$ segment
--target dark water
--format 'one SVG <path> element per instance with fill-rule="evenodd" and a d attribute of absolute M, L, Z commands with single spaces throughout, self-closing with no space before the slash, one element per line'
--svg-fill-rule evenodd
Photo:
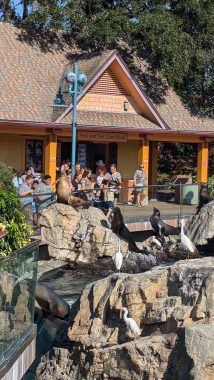
<path fill-rule="evenodd" d="M 46 279 L 43 279 L 42 283 L 46 285 L 52 289 L 55 293 L 63 298 L 67 303 L 71 304 L 79 298 L 85 286 L 98 280 L 106 277 L 112 272 L 110 271 L 101 274 L 95 273 L 85 273 L 81 271 L 67 270 L 60 270 L 57 274 L 50 277 Z"/>

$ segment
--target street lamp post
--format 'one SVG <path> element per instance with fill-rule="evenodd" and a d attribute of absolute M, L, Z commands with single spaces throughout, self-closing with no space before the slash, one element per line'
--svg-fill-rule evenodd
<path fill-rule="evenodd" d="M 68 94 L 72 95 L 72 103 L 73 107 L 72 112 L 72 132 L 71 155 L 71 160 L 72 178 L 74 178 L 75 172 L 76 147 L 76 135 L 77 113 L 77 100 L 78 94 L 82 92 L 84 84 L 87 82 L 87 78 L 85 74 L 78 72 L 78 65 L 74 64 L 73 70 L 68 72 L 60 79 L 59 84 L 58 92 L 54 101 L 53 107 L 67 108 L 67 107 L 63 98 L 62 87 L 63 81 L 66 80 L 68 86 L 67 87 Z"/>

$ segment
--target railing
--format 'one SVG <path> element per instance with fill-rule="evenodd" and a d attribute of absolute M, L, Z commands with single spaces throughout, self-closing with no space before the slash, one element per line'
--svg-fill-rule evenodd
<path fill-rule="evenodd" d="M 185 184 L 150 185 L 143 188 L 146 194 L 143 200 L 143 207 L 136 208 L 136 204 L 137 190 L 135 186 L 123 186 L 118 189 L 119 195 L 117 203 L 120 208 L 121 208 L 123 216 L 126 221 L 137 218 L 149 219 L 153 211 L 153 207 L 158 208 L 163 216 L 168 217 L 172 216 L 180 218 L 184 215 L 189 216 L 193 213 L 193 210 L 197 207 L 199 200 L 199 183 Z M 38 213 L 52 203 L 56 202 L 56 194 L 52 193 L 41 193 L 38 195 L 33 195 L 33 202 L 34 206 L 32 211 L 31 203 L 23 207 L 23 211 L 29 210 L 25 213 L 28 220 L 33 220 L 33 213 Z M 95 188 L 88 190 L 79 190 L 71 193 L 74 195 L 82 197 L 83 196 L 89 200 L 90 205 L 100 208 L 107 212 L 106 202 L 100 201 L 100 195 L 103 189 Z M 214 188 L 214 183 L 208 183 L 210 189 Z M 106 189 L 103 191 L 112 190 L 112 188 L 104 188 Z M 44 197 L 43 201 L 40 200 Z M 32 199 L 32 196 L 28 197 Z"/>
<path fill-rule="evenodd" d="M 5 361 L 14 345 L 18 347 L 20 345 L 23 336 L 32 325 L 34 320 L 35 290 L 37 271 L 37 265 L 39 249 L 38 242 L 34 242 L 15 252 L 14 252 L 4 259 L 0 259 L 0 328 L 0 364 Z"/>

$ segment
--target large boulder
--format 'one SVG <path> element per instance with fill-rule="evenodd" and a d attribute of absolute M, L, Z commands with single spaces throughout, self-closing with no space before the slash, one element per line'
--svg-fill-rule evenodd
<path fill-rule="evenodd" d="M 106 217 L 102 211 L 97 208 L 91 207 L 78 211 L 70 205 L 55 203 L 42 211 L 40 221 L 42 242 L 48 245 L 49 255 L 54 258 L 59 259 L 66 259 L 79 265 L 86 264 L 84 265 L 99 263 L 99 271 L 108 268 L 115 272 L 115 270 L 112 258 L 118 249 L 119 239 L 117 235 L 113 233 L 111 229 L 107 227 L 107 222 Z M 128 252 L 128 244 L 124 241 L 120 239 L 121 251 L 124 257 L 124 261 L 121 270 L 132 273 L 146 270 L 157 264 L 155 257 L 151 255 L 145 255 L 137 253 Z"/>
<path fill-rule="evenodd" d="M 49 255 L 58 259 L 66 258 L 74 262 L 90 263 L 95 261 L 99 258 L 106 256 L 112 257 L 114 254 L 118 246 L 118 238 L 110 229 L 105 228 L 106 218 L 102 211 L 92 207 L 78 211 L 72 206 L 59 203 L 55 203 L 42 211 L 40 220 L 42 241 L 48 245 Z M 124 255 L 126 255 L 128 251 L 128 246 L 126 242 L 121 242 L 121 250 Z"/>
<path fill-rule="evenodd" d="M 191 241 L 204 252 L 214 253 L 214 201 L 212 201 L 202 207 L 199 212 L 194 214 L 190 220 L 187 226 L 186 232 Z"/>
<path fill-rule="evenodd" d="M 37 372 L 37 378 L 41 380 L 53 379 L 94 380 L 112 379 L 131 380 L 145 379 L 152 380 L 182 380 L 186 379 L 197 380 L 210 380 L 214 378 L 214 356 L 213 352 L 214 322 L 214 258 L 206 258 L 179 262 L 170 267 L 164 268 L 157 267 L 150 271 L 138 274 L 115 274 L 87 286 L 83 291 L 78 308 L 68 332 L 71 347 L 63 348 L 56 348 L 43 357 Z M 124 306 L 128 308 L 129 314 L 138 324 L 142 331 L 141 337 L 135 338 L 123 321 L 121 310 Z"/>

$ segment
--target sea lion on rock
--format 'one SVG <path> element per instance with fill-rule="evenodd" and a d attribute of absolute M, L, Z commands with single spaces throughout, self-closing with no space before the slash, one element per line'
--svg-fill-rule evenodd
<path fill-rule="evenodd" d="M 36 285 L 36 300 L 42 309 L 42 310 L 59 318 L 64 319 L 68 316 L 69 312 L 69 306 L 62 298 L 57 295 L 49 288 L 47 286 L 37 282 Z"/>
<path fill-rule="evenodd" d="M 60 203 L 67 204 L 71 205 L 75 207 L 86 205 L 89 202 L 84 199 L 78 197 L 71 194 L 71 188 L 67 178 L 65 174 L 62 174 L 59 180 L 56 191 L 57 195 L 57 202 Z"/>
<path fill-rule="evenodd" d="M 161 232 L 164 236 L 175 235 L 179 235 L 181 231 L 180 227 L 175 227 L 164 223 L 160 217 L 160 211 L 154 207 L 154 210 L 152 216 L 150 217 L 150 221 L 152 228 L 157 236 L 158 236 L 160 232 L 160 228 L 161 228 Z"/>
<path fill-rule="evenodd" d="M 201 185 L 201 187 L 199 195 L 199 204 L 196 210 L 195 214 L 198 214 L 200 210 L 204 205 L 209 203 L 210 202 L 214 200 L 214 197 L 209 194 L 208 186 L 205 184 L 203 185 Z"/>
<path fill-rule="evenodd" d="M 148 251 L 144 248 L 145 249 L 140 249 L 138 248 L 132 235 L 125 224 L 123 218 L 121 211 L 119 207 L 116 207 L 112 209 L 111 218 L 111 230 L 121 238 L 128 242 L 128 244 L 129 250 L 137 253 L 148 254 Z"/>

